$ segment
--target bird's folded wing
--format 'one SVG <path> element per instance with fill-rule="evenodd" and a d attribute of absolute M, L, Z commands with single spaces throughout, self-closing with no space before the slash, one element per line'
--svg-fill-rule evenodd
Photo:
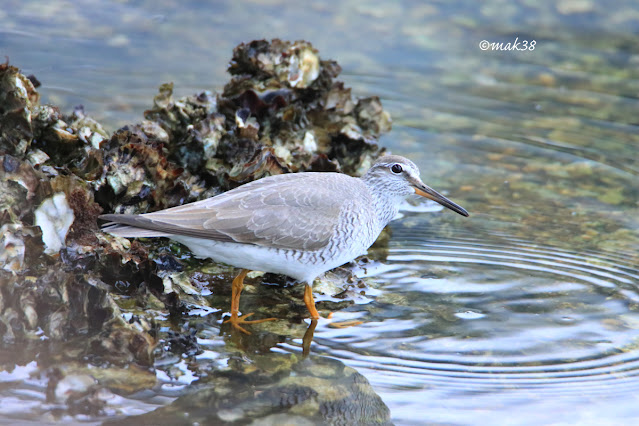
<path fill-rule="evenodd" d="M 310 251 L 322 249 L 328 245 L 337 228 L 344 209 L 353 202 L 350 194 L 340 193 L 339 189 L 342 179 L 354 179 L 343 175 L 314 173 L 307 173 L 303 175 L 282 175 L 256 181 L 215 197 L 189 204 L 143 215 L 104 215 L 100 217 L 113 223 L 104 230 L 124 236 L 165 236 L 175 234 L 208 239 L 258 245 L 262 246 Z"/>

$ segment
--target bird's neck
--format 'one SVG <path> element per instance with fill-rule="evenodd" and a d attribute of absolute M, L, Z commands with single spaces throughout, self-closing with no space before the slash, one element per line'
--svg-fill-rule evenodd
<path fill-rule="evenodd" d="M 366 174 L 362 179 L 368 188 L 372 198 L 374 210 L 375 211 L 379 222 L 382 228 L 386 226 L 397 214 L 399 210 L 399 205 L 401 201 L 390 195 L 388 191 L 385 191 L 384 186 L 372 179 L 366 179 Z"/>

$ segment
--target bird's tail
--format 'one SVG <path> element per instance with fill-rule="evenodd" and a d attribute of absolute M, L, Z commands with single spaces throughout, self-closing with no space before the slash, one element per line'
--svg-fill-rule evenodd
<path fill-rule="evenodd" d="M 128 238 L 147 237 L 168 237 L 172 234 L 151 229 L 126 224 L 126 222 L 136 221 L 137 216 L 127 215 L 106 214 L 101 216 L 98 218 L 111 221 L 102 226 L 102 230 L 112 235 Z"/>

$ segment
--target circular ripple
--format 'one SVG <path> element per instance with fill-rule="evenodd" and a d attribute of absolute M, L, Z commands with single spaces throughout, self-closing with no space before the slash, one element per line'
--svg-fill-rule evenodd
<path fill-rule="evenodd" d="M 358 275 L 371 277 L 382 285 L 381 292 L 373 304 L 350 308 L 365 311 L 365 325 L 348 329 L 320 328 L 316 333 L 314 352 L 335 356 L 362 372 L 382 391 L 384 398 L 393 398 L 393 392 L 401 392 L 405 410 L 417 410 L 426 400 L 459 404 L 469 396 L 483 395 L 483 402 L 490 395 L 509 405 L 517 398 L 539 398 L 569 405 L 571 400 L 612 398 L 619 394 L 632 395 L 639 391 L 639 270 L 628 255 L 592 251 L 576 253 L 565 249 L 540 245 L 498 234 L 471 236 L 460 234 L 443 237 L 397 226 L 386 262 L 360 271 Z M 406 391 L 412 391 L 415 397 L 406 399 Z"/>

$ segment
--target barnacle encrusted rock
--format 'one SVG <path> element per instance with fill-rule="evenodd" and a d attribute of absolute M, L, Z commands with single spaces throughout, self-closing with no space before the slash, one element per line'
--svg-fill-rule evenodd
<path fill-rule="evenodd" d="M 365 170 L 380 152 L 375 139 L 390 128 L 390 119 L 377 98 L 353 99 L 349 88 L 335 79 L 341 70 L 337 63 L 321 59 L 309 42 L 291 41 L 255 41 L 235 47 L 229 69 L 232 78 L 218 95 L 208 91 L 174 100 L 172 83 L 163 84 L 141 124 L 126 126 L 110 135 L 80 107 L 67 116 L 54 106 L 38 105 L 39 95 L 30 80 L 9 64 L 0 64 L 0 190 L 2 227 L 0 266 L 6 271 L 19 276 L 28 270 L 37 276 L 54 267 L 49 262 L 82 269 L 80 265 L 102 265 L 104 269 L 83 270 L 108 284 L 116 281 L 104 260 L 115 255 L 121 264 L 133 265 L 128 279 L 139 275 L 145 260 L 132 264 L 127 246 L 111 236 L 99 235 L 96 219 L 101 212 L 138 213 L 152 211 L 201 199 L 268 175 L 309 170 L 317 171 L 328 170 L 357 174 Z M 137 244 L 142 259 L 148 259 L 147 251 Z M 161 282 L 166 279 L 152 273 L 151 282 Z M 159 285 L 156 290 L 161 300 L 165 292 Z"/>
<path fill-rule="evenodd" d="M 163 84 L 141 122 L 109 133 L 79 106 L 68 115 L 51 105 L 41 105 L 33 82 L 7 63 L 0 65 L 0 341 L 29 361 L 48 344 L 56 344 L 56 368 L 50 372 L 52 400 L 60 402 L 55 393 L 75 383 L 85 392 L 73 401 L 92 401 L 96 410 L 103 406 L 90 377 L 60 363 L 74 362 L 127 367 L 153 365 L 156 356 L 165 356 L 168 351 L 190 356 L 198 352 L 196 344 L 157 346 L 158 341 L 193 342 L 193 330 L 159 334 L 157 321 L 200 318 L 194 311 L 221 318 L 230 297 L 229 269 L 208 261 L 194 261 L 180 246 L 160 239 L 143 244 L 101 233 L 96 219 L 102 212 L 143 213 L 199 200 L 267 175 L 303 171 L 341 171 L 355 175 L 362 173 L 383 150 L 377 146 L 377 136 L 390 129 L 390 118 L 377 98 L 353 99 L 350 89 L 336 79 L 341 69 L 334 61 L 322 60 L 309 42 L 292 42 L 277 40 L 245 43 L 235 48 L 229 69 L 232 77 L 220 94 L 206 91 L 175 100 L 172 83 Z M 295 318 L 301 323 L 300 287 L 290 287 L 278 293 L 266 291 L 278 316 Z M 249 344 L 270 347 L 291 331 L 287 326 Z M 270 274 L 251 278 L 281 283 L 286 280 Z M 336 274 L 337 288 L 348 281 L 345 274 Z"/>
<path fill-rule="evenodd" d="M 8 62 L 0 65 L 0 151 L 17 156 L 23 156 L 30 147 L 33 138 L 32 119 L 33 112 L 39 100 L 39 95 L 31 81 L 21 73 L 16 67 L 10 66 Z"/>

